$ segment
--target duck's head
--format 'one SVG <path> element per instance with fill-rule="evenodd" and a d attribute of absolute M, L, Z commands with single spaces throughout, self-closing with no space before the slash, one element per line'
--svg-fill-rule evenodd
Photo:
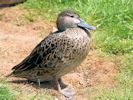
<path fill-rule="evenodd" d="M 77 13 L 71 10 L 66 10 L 62 12 L 58 15 L 56 25 L 57 23 L 57 27 L 59 31 L 64 31 L 68 28 L 74 28 L 79 27 L 86 28 L 90 30 L 94 30 L 97 28 L 93 26 L 92 26 L 87 23 L 82 19 L 80 17 Z"/>

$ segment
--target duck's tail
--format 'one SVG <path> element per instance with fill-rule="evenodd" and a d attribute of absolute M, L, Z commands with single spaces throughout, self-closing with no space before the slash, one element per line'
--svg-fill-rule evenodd
<path fill-rule="evenodd" d="M 13 73 L 11 73 L 7 75 L 4 77 L 8 77 L 6 78 L 14 76 Z"/>

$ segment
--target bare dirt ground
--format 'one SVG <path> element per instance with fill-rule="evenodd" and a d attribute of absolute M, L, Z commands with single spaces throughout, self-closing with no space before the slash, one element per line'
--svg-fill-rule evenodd
<path fill-rule="evenodd" d="M 22 9 L 18 7 L 14 7 L 12 8 L 8 8 L 0 9 L 0 64 L 0 72 L 1 78 L 3 78 L 11 72 L 11 68 L 17 64 L 26 57 L 35 46 L 51 31 L 52 31 L 53 25 L 52 23 L 45 21 L 40 20 L 42 19 L 36 19 L 38 20 L 32 22 L 26 21 L 23 19 L 22 15 L 26 13 L 27 11 Z M 115 81 L 115 77 L 117 73 L 116 67 L 114 63 L 98 54 L 97 54 L 96 50 L 91 51 L 86 59 L 77 70 L 74 71 L 64 76 L 63 79 L 64 81 L 72 86 L 76 92 L 76 94 L 74 98 L 74 100 L 88 100 L 87 97 L 90 94 L 87 91 L 88 88 L 97 86 L 102 85 L 106 87 L 111 87 L 114 85 Z M 34 95 L 35 99 L 37 95 L 45 92 L 57 98 L 59 98 L 59 100 L 63 100 L 63 96 L 61 95 L 56 91 L 52 89 L 47 89 L 52 87 L 50 87 L 41 85 L 41 87 L 37 86 L 38 85 L 31 83 L 21 82 L 19 83 L 10 83 L 10 85 L 12 89 L 17 90 L 21 92 L 21 96 L 17 96 L 19 100 L 28 100 L 28 97 Z M 8 78 L 7 81 L 19 80 L 20 79 L 14 78 Z M 43 33 L 42 37 L 39 33 Z"/>

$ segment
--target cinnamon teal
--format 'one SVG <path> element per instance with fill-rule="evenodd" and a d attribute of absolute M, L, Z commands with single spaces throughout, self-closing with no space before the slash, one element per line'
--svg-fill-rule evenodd
<path fill-rule="evenodd" d="M 87 30 L 93 30 L 97 29 L 95 27 L 88 24 L 83 20 L 80 17 L 75 11 L 69 10 L 65 10 L 59 14 L 56 22 L 58 31 L 50 33 L 50 34 L 41 41 L 23 61 L 19 64 L 12 68 L 13 72 L 10 75 L 17 77 L 20 77 L 25 78 L 29 80 L 36 80 L 39 84 L 40 86 L 40 81 L 45 80 L 52 80 L 53 83 L 59 91 L 60 92 L 67 97 L 71 97 L 75 94 L 74 93 L 71 88 L 67 86 L 68 87 L 63 88 L 64 84 L 65 85 L 61 79 L 62 76 L 68 73 L 78 67 L 86 57 L 89 51 L 90 46 L 91 36 L 90 32 Z"/>

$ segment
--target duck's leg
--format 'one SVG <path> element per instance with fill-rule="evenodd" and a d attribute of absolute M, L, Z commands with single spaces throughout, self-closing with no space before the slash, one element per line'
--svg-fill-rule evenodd
<path fill-rule="evenodd" d="M 54 85 L 58 91 L 64 95 L 64 96 L 68 98 L 72 98 L 74 95 L 75 94 L 69 86 L 65 85 L 61 79 L 62 78 L 58 78 L 54 77 L 53 81 L 55 85 Z M 63 86 L 63 87 L 62 88 L 62 86 Z"/>
<path fill-rule="evenodd" d="M 40 88 L 40 79 L 37 79 L 37 82 Z"/>
<path fill-rule="evenodd" d="M 60 85 L 61 88 L 65 88 L 69 86 L 65 84 L 61 78 L 59 78 L 58 81 Z"/>
<path fill-rule="evenodd" d="M 31 83 L 32 82 L 33 83 L 37 83 L 40 88 L 41 85 L 41 83 L 40 79 L 32 80 L 33 79 L 28 79 L 28 82 Z"/>

